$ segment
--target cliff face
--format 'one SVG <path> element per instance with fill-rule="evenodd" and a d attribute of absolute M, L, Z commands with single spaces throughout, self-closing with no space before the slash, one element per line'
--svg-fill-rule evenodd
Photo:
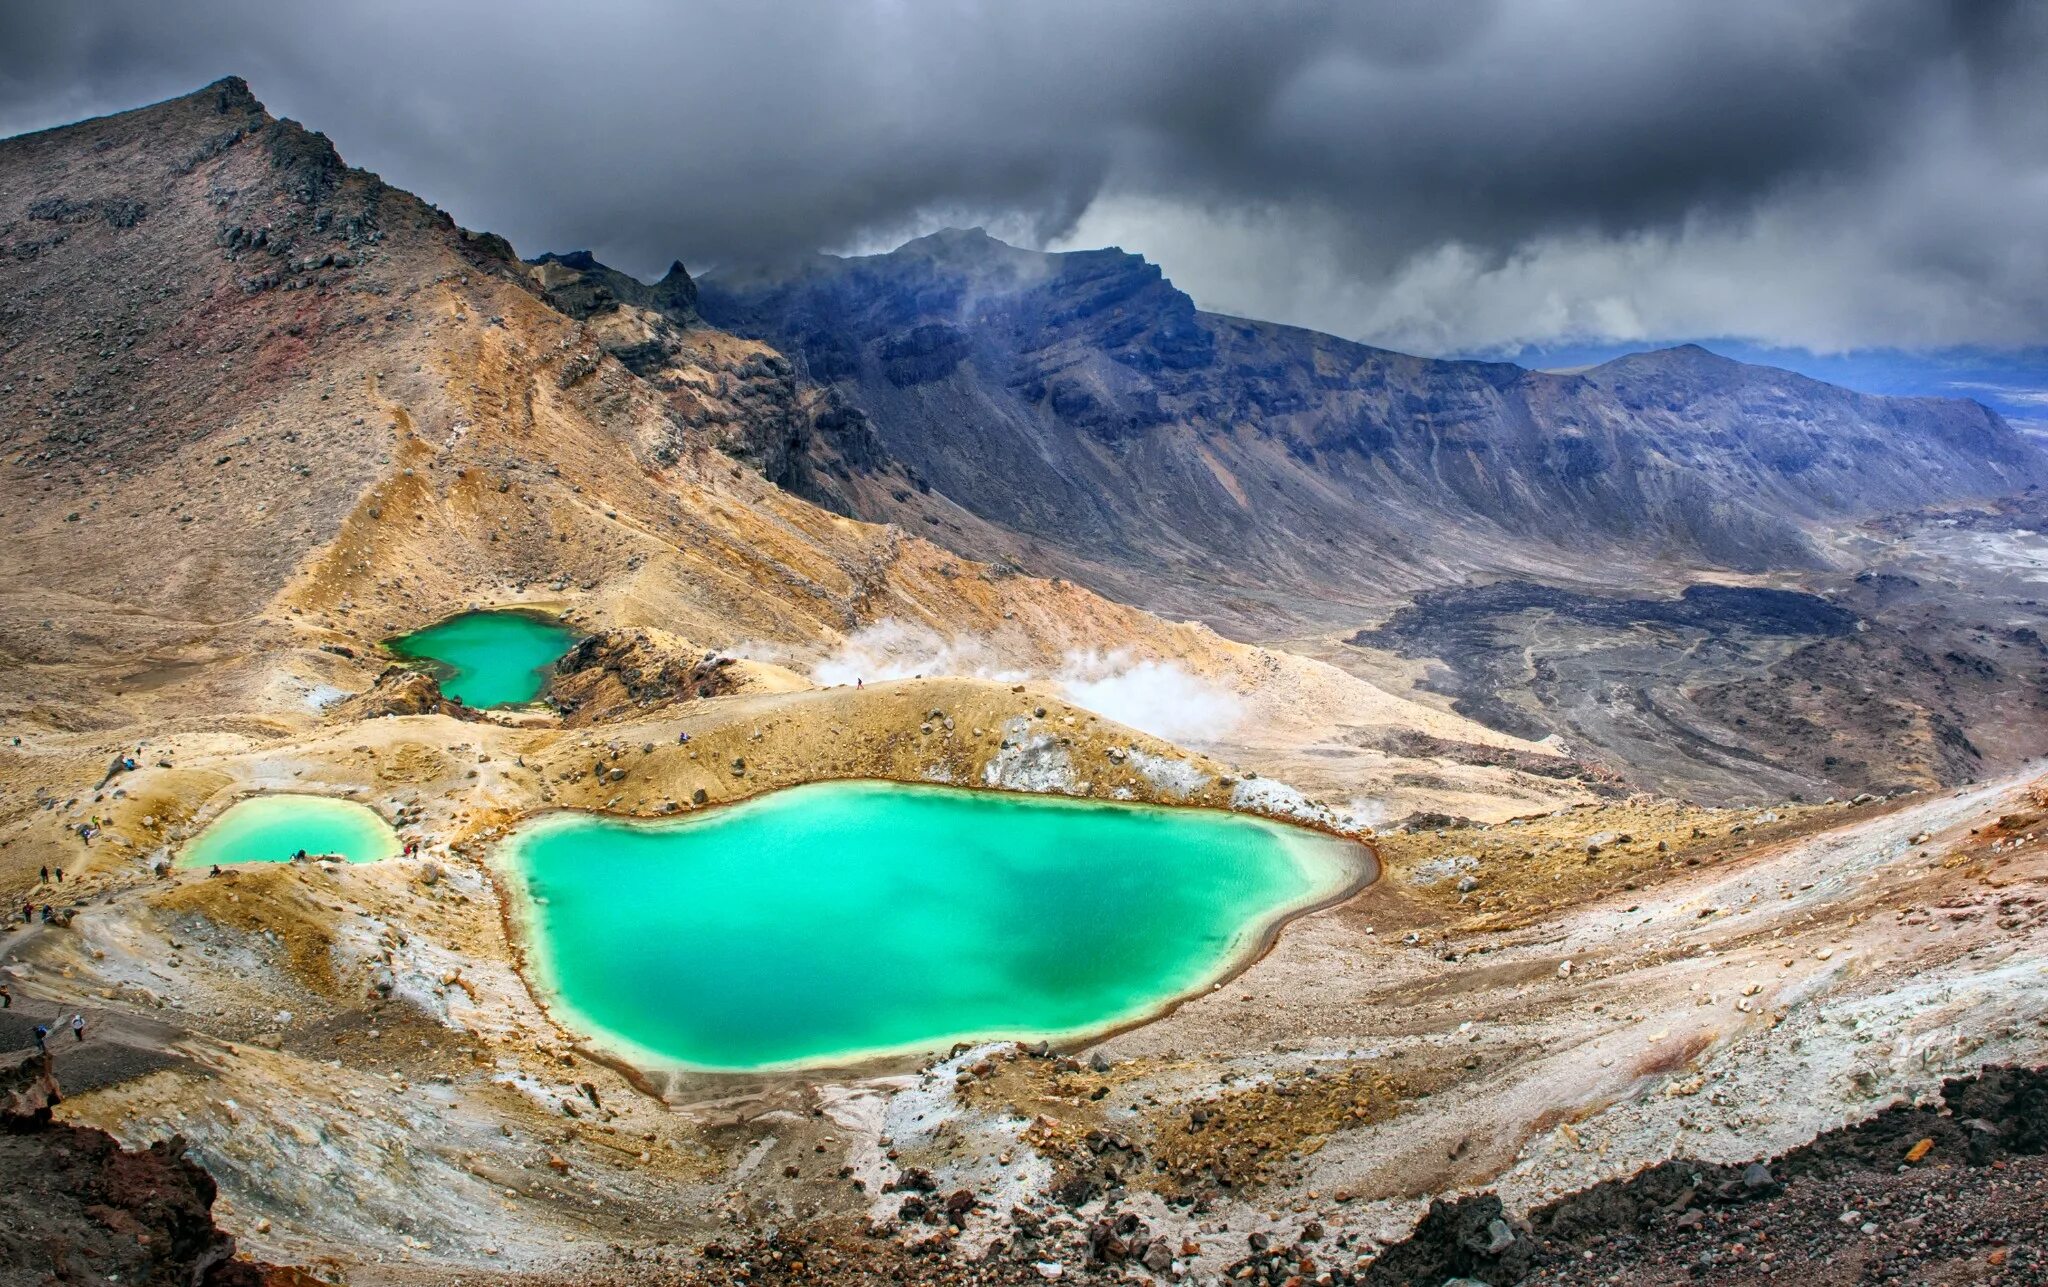
<path fill-rule="evenodd" d="M 604 350 L 664 393 L 684 426 L 705 436 L 724 452 L 755 467 L 769 482 L 846 512 L 834 484 L 858 471 L 871 475 L 903 472 L 888 459 L 865 416 L 837 391 L 799 382 L 788 359 L 768 344 L 731 335 L 706 324 L 696 311 L 697 287 L 679 261 L 658 282 L 649 285 L 598 262 L 587 250 L 540 256 L 529 265 L 531 280 L 551 305 L 582 322 Z"/>
<path fill-rule="evenodd" d="M 217 1191 L 213 1178 L 186 1155 L 184 1142 L 176 1138 L 129 1151 L 102 1130 L 52 1122 L 49 1107 L 61 1099 L 48 1056 L 33 1056 L 0 1072 L 0 1281 L 28 1283 L 123 1283 L 184 1287 L 254 1287 L 310 1281 L 299 1275 L 235 1259 L 236 1240 L 215 1225 L 211 1212 Z"/>
<path fill-rule="evenodd" d="M 1151 264 L 1117 249 L 1049 255 L 1017 250 L 977 232 L 947 231 L 873 258 L 829 259 L 703 283 L 698 307 L 711 322 L 780 346 L 809 378 L 844 392 L 869 414 L 884 445 L 969 511 L 1037 542 L 1052 561 L 1140 602 L 1223 611 L 1244 595 L 1314 616 L 1323 600 L 1369 602 L 1478 569 L 1568 572 L 1591 553 L 1635 563 L 1662 558 L 1751 570 L 1819 563 L 1803 524 L 1924 503 L 1927 497 L 2001 494 L 2048 478 L 2042 454 L 1975 402 L 1871 397 L 1689 348 L 1638 355 L 1578 374 L 1544 374 L 1509 365 L 1417 359 L 1294 328 L 1202 313 Z"/>

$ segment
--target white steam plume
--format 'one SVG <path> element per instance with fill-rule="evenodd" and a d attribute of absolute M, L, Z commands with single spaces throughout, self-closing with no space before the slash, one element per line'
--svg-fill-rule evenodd
<path fill-rule="evenodd" d="M 1004 665 L 995 649 L 977 636 L 947 637 L 924 625 L 891 618 L 857 630 L 811 668 L 812 681 L 826 686 L 917 677 L 955 676 L 1015 682 L 1036 678 L 1056 684 L 1074 703 L 1130 727 L 1176 743 L 1214 741 L 1230 733 L 1244 718 L 1244 701 L 1230 688 L 1194 675 L 1176 661 L 1135 658 L 1127 650 L 1069 652 L 1056 673 L 1046 674 Z M 730 650 L 732 654 L 782 662 L 788 655 L 773 646 L 746 644 Z"/>
<path fill-rule="evenodd" d="M 1216 741 L 1234 729 L 1244 716 L 1244 703 L 1233 690 L 1195 676 L 1175 661 L 1136 660 L 1120 649 L 1105 655 L 1097 653 L 1069 653 L 1059 673 L 1052 677 L 1074 702 L 1101 715 L 1172 742 Z"/>

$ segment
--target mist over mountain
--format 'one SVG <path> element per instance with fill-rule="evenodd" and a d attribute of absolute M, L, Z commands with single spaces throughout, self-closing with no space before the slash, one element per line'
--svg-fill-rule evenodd
<path fill-rule="evenodd" d="M 2042 1281 L 2048 1196 L 2048 454 L 2024 428 L 2033 351 L 1975 347 L 2029 332 L 2033 193 L 1927 181 L 2034 155 L 2027 11 L 1845 0 L 1672 9 L 1393 0 L 1364 6 L 597 6 L 541 22 L 515 4 L 326 11 L 112 3 L 7 14 L 0 87 L 0 155 L 0 1049 L 0 1282 L 749 1287 L 1636 1282 Z M 1284 263 L 1174 245 L 1202 288 L 1107 239 L 1054 254 L 959 226 L 901 241 L 956 198 L 1060 243 L 1134 212 L 1132 188 L 1178 201 L 1148 232 L 1255 200 L 1268 232 L 1356 208 L 1288 263 L 1378 245 L 1333 292 L 1429 350 L 1527 336 L 1713 333 L 1639 322 L 1712 303 L 1819 346 L 1844 320 L 1900 343 L 1902 317 L 1971 347 L 1832 358 L 1859 389 L 1699 346 L 1444 360 L 1200 306 L 1233 277 L 1310 314 Z M 273 111 L 236 75 L 140 108 L 134 86 L 246 54 L 336 138 Z"/>
<path fill-rule="evenodd" d="M 1479 570 L 1567 574 L 1593 555 L 1609 569 L 1690 563 L 1750 571 L 1825 565 L 1806 525 L 1946 499 L 1994 496 L 2048 480 L 2048 460 L 1991 409 L 1963 398 L 1879 398 L 1688 346 L 1628 356 L 1570 375 L 1499 363 L 1421 359 L 1271 323 L 1204 313 L 1144 258 L 1113 249 L 1047 255 L 1010 246 L 977 229 L 934 233 L 881 256 L 805 259 L 776 268 L 707 276 L 698 303 L 707 321 L 777 346 L 811 379 L 866 412 L 883 447 L 968 511 L 1025 539 L 1055 565 L 1121 598 L 1242 623 L 1263 613 L 1316 619 Z"/>

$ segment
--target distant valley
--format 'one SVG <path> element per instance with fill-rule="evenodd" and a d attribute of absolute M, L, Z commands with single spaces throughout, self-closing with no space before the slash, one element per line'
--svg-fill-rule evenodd
<path fill-rule="evenodd" d="M 576 248 L 517 247 L 366 171 L 232 77 L 162 103 L 0 141 L 0 983 L 0 1280 L 51 1280 L 58 1254 L 122 1282 L 646 1284 L 1513 1283 L 1537 1267 L 1594 1274 L 1654 1243 L 1674 1274 L 1719 1264 L 1699 1249 L 1797 1203 L 1815 1253 L 1907 1244 L 1907 1204 L 1974 1184 L 1977 1216 L 1939 1232 L 1961 1265 L 2025 1247 L 2047 1178 L 2034 1134 L 2047 1029 L 2048 453 L 1997 410 L 1973 399 L 1875 396 L 1683 345 L 1562 372 L 1412 356 L 1199 308 L 1150 261 L 1116 248 L 1048 255 L 954 228 L 870 257 L 790 260 L 637 279 Z M 694 1059 L 675 1033 L 714 1010 L 737 1055 Z M 693 838 L 716 834 L 744 916 L 691 863 Z M 1841 1220 L 1869 1184 L 1903 1196 L 1879 1226 Z M 929 947 L 879 951 L 899 909 Z"/>

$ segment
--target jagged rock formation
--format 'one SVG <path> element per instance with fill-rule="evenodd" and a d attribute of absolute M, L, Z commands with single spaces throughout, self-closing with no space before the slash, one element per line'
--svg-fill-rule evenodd
<path fill-rule="evenodd" d="M 530 263 L 531 278 L 552 305 L 584 322 L 604 350 L 665 393 L 686 426 L 704 432 L 721 450 L 754 466 L 772 483 L 843 511 L 834 482 L 850 482 L 854 475 L 908 475 L 885 454 L 866 417 L 838 391 L 799 381 L 786 357 L 767 344 L 734 336 L 705 324 L 697 311 L 697 287 L 679 261 L 651 286 L 598 262 L 587 250 L 541 256 Z"/>
<path fill-rule="evenodd" d="M 22 1132 L 42 1129 L 50 1123 L 54 1107 L 62 1101 L 62 1092 L 52 1072 L 52 1060 L 46 1055 L 24 1059 L 0 1074 L 0 1131 Z"/>
<path fill-rule="evenodd" d="M 61 1099 L 48 1055 L 31 1057 L 0 1073 L 0 1234 L 0 1281 L 15 1283 L 85 1284 L 114 1282 L 159 1287 L 248 1287 L 314 1281 L 289 1271 L 268 1277 L 265 1267 L 235 1260 L 236 1241 L 214 1225 L 211 1212 L 217 1189 L 211 1176 L 186 1156 L 184 1142 L 176 1138 L 128 1151 L 102 1130 L 51 1122 L 50 1107 Z"/>
<path fill-rule="evenodd" d="M 381 672 L 368 690 L 337 704 L 328 711 L 330 718 L 344 722 L 380 717 L 442 714 L 457 718 L 476 719 L 476 714 L 460 703 L 445 696 L 433 676 L 407 666 L 393 665 Z"/>
<path fill-rule="evenodd" d="M 793 691 L 807 686 L 804 680 L 782 668 L 719 654 L 661 629 L 639 627 L 609 629 L 587 637 L 557 662 L 546 698 L 572 726 L 587 726 L 666 705 L 750 691 L 764 692 Z"/>
<path fill-rule="evenodd" d="M 713 323 L 776 343 L 812 381 L 843 391 L 869 415 L 888 450 L 973 514 L 1029 538 L 1040 558 L 1122 598 L 1256 623 L 1276 612 L 1323 620 L 1412 589 L 1454 580 L 1474 567 L 1569 575 L 1595 557 L 1637 567 L 1661 559 L 1750 570 L 1820 565 L 1805 523 L 1921 504 L 1932 494 L 1981 497 L 2048 480 L 2048 459 L 1975 402 L 1867 397 L 1779 370 L 1741 365 L 1692 347 L 1632 356 L 1575 375 L 1409 357 L 1290 327 L 1205 313 L 1142 258 L 1113 249 L 1050 255 L 1017 250 L 976 231 L 949 230 L 865 259 L 814 258 L 786 268 L 704 281 L 698 306 Z"/>

